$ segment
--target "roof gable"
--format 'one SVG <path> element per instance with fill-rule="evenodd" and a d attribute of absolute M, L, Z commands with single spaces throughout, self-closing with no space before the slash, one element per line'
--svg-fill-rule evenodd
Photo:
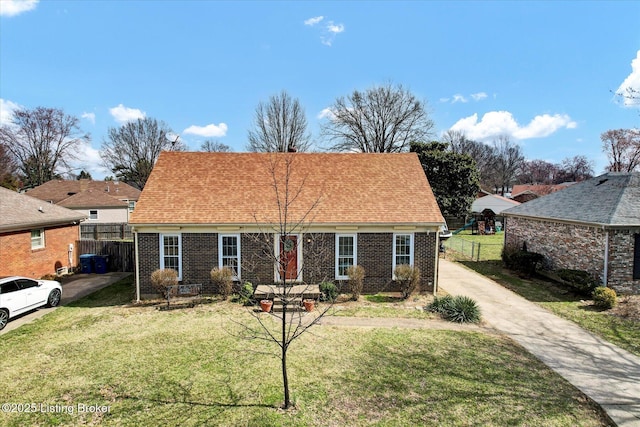
<path fill-rule="evenodd" d="M 610 172 L 600 176 L 572 185 L 563 190 L 530 201 L 504 212 L 508 215 L 533 217 L 616 226 L 640 226 L 640 173 L 622 173 Z"/>
<path fill-rule="evenodd" d="M 289 185 L 289 218 L 298 220 L 308 213 L 306 220 L 318 224 L 441 224 L 443 219 L 416 153 L 379 154 L 347 153 L 216 153 L 194 152 L 162 152 L 157 162 L 130 219 L 130 224 L 238 224 L 279 223 L 279 213 L 274 188 L 274 178 L 283 203 L 285 186 Z M 286 168 L 290 169 L 287 181 Z"/>
<path fill-rule="evenodd" d="M 0 187 L 0 231 L 7 231 L 22 230 L 37 227 L 75 222 L 87 218 L 83 214 L 55 205 L 45 202 L 41 200 Z"/>

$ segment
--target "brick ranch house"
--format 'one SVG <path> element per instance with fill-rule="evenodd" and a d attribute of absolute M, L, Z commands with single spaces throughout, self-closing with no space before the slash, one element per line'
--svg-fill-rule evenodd
<path fill-rule="evenodd" d="M 77 265 L 78 256 L 77 249 L 73 245 L 79 238 L 79 223 L 87 217 L 81 213 L 48 203 L 41 200 L 0 187 L 0 276 L 17 275 L 39 278 L 47 274 L 56 273 L 57 269 L 63 267 L 72 268 Z"/>
<path fill-rule="evenodd" d="M 156 296 L 150 281 L 151 272 L 160 268 L 174 268 L 183 284 L 203 283 L 204 292 L 216 292 L 210 282 L 211 268 L 228 266 L 234 269 L 236 282 L 250 281 L 253 285 L 278 283 L 284 280 L 312 284 L 327 280 L 338 282 L 347 279 L 346 270 L 351 265 L 361 265 L 365 271 L 365 292 L 396 290 L 393 273 L 396 264 L 411 264 L 421 270 L 421 289 L 426 290 L 437 286 L 439 230 L 444 221 L 417 155 L 413 153 L 381 154 L 331 153 L 240 153 L 162 152 L 129 221 L 134 230 L 136 249 L 136 285 L 138 299 Z M 285 259 L 288 266 L 284 272 L 269 254 Z"/>
<path fill-rule="evenodd" d="M 588 271 L 604 285 L 610 287 L 623 294 L 640 294 L 640 173 L 618 173 L 610 172 L 509 209 L 503 212 L 506 218 L 505 247 L 521 248 L 525 241 L 528 250 L 544 254 L 549 269 L 560 269 L 564 268 Z"/>

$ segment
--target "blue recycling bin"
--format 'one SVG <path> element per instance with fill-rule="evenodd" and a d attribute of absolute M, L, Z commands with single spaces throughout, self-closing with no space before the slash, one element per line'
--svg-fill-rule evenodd
<path fill-rule="evenodd" d="M 104 274 L 107 272 L 108 256 L 102 255 L 94 255 L 93 260 L 93 266 L 96 274 Z"/>
<path fill-rule="evenodd" d="M 96 254 L 85 254 L 80 256 L 81 273 L 83 273 L 88 274 L 93 273 L 93 259 L 95 255 Z"/>

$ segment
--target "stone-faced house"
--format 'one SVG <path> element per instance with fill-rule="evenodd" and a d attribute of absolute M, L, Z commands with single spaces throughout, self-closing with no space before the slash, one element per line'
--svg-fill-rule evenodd
<path fill-rule="evenodd" d="M 57 269 L 65 267 L 70 268 L 77 266 L 78 256 L 78 251 L 74 244 L 79 238 L 79 223 L 87 217 L 81 213 L 48 203 L 41 200 L 0 187 L 0 276 L 17 275 L 39 278 L 44 275 L 56 273 Z"/>
<path fill-rule="evenodd" d="M 417 155 L 413 153 L 384 154 L 340 153 L 239 153 L 163 152 L 159 157 L 130 220 L 134 228 L 137 255 L 136 274 L 138 299 L 155 295 L 150 282 L 150 274 L 158 268 L 174 268 L 184 284 L 202 283 L 206 292 L 215 292 L 210 284 L 210 270 L 215 267 L 232 267 L 237 281 L 249 281 L 256 285 L 291 281 L 316 284 L 324 280 L 339 281 L 347 279 L 346 270 L 351 265 L 361 265 L 365 271 L 365 293 L 394 289 L 393 272 L 396 265 L 409 264 L 420 268 L 422 290 L 432 289 L 437 286 L 438 232 L 444 221 Z M 286 259 L 287 268 L 283 269 L 275 260 Z"/>
<path fill-rule="evenodd" d="M 640 294 L 640 173 L 617 173 L 612 172 L 572 185 L 565 189 L 522 204 L 503 212 L 507 222 L 505 237 L 505 247 L 520 248 L 526 242 L 527 250 L 544 254 L 550 269 L 566 268 L 588 271 L 604 285 L 613 288 L 618 292 Z"/>

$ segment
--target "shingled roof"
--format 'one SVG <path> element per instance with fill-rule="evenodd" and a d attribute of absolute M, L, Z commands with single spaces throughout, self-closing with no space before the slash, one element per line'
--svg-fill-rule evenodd
<path fill-rule="evenodd" d="M 503 215 L 528 217 L 612 226 L 640 226 L 640 173 L 610 172 L 597 177 L 572 185 L 565 189 L 522 204 L 516 207 L 503 211 Z"/>
<path fill-rule="evenodd" d="M 73 195 L 59 202 L 58 205 L 69 208 L 96 208 L 101 207 L 105 208 L 118 207 L 120 208 L 129 206 L 128 203 L 122 200 L 116 198 L 105 192 L 93 190 L 89 189 Z"/>
<path fill-rule="evenodd" d="M 379 154 L 345 153 L 217 153 L 195 152 L 162 152 L 147 182 L 129 222 L 133 224 L 237 224 L 278 223 L 278 212 L 272 177 L 277 178 L 280 195 L 284 193 L 285 170 L 290 163 L 289 198 L 300 190 L 289 209 L 289 218 L 298 220 L 317 202 L 308 219 L 315 224 L 350 224 L 441 225 L 444 221 L 416 153 Z"/>
<path fill-rule="evenodd" d="M 0 231 L 11 231 L 26 230 L 36 227 L 42 227 L 67 224 L 85 219 L 86 215 L 80 213 L 66 208 L 48 203 L 41 200 L 0 187 Z"/>
<path fill-rule="evenodd" d="M 57 204 L 73 195 L 89 190 L 96 192 L 103 192 L 120 200 L 138 200 L 140 194 L 139 190 L 123 182 L 113 181 L 98 181 L 82 179 L 80 180 L 52 180 L 27 191 L 30 196 L 34 197 Z"/>

